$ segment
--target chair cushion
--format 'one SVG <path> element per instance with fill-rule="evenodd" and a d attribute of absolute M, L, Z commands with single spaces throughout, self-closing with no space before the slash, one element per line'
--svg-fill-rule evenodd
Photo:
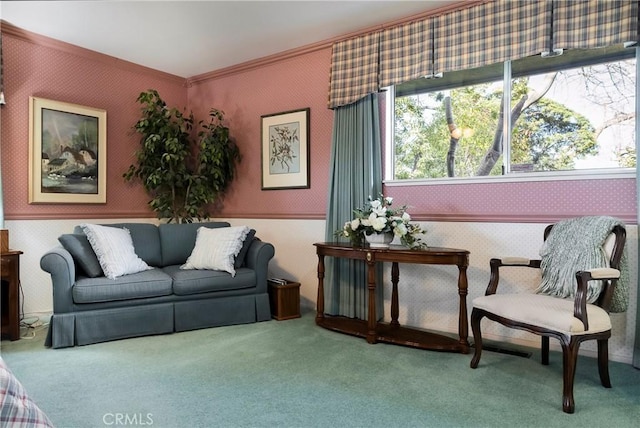
<path fill-rule="evenodd" d="M 544 295 L 522 293 L 524 294 L 498 294 L 479 297 L 473 300 L 473 307 L 484 310 L 491 313 L 511 320 L 560 332 L 568 336 L 606 331 L 611 329 L 611 323 L 610 318 L 606 311 L 599 307 L 591 304 L 587 304 L 587 314 L 589 325 L 589 330 L 585 332 L 583 323 L 573 315 L 574 311 L 574 300 L 557 298 Z"/>

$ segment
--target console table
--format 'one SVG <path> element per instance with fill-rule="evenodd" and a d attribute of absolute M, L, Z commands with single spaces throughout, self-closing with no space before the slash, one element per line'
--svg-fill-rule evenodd
<path fill-rule="evenodd" d="M 468 283 L 466 272 L 468 265 L 469 251 L 457 249 L 430 247 L 426 249 L 411 249 L 401 246 L 391 246 L 387 249 L 364 247 L 355 247 L 350 244 L 326 242 L 315 243 L 318 259 L 318 288 L 316 324 L 327 329 L 366 338 L 368 343 L 384 342 L 415 347 L 424 349 L 465 353 L 469 353 L 467 308 L 466 301 Z M 399 263 L 450 265 L 456 265 L 459 271 L 458 280 L 459 310 L 459 339 L 453 338 L 419 329 L 402 326 L 398 323 L 399 307 L 398 291 L 399 273 Z M 361 260 L 365 262 L 367 267 L 368 309 L 368 320 L 354 319 L 342 316 L 332 316 L 324 313 L 324 275 L 325 269 L 324 260 L 325 256 Z M 376 266 L 380 262 L 392 262 L 391 275 L 392 289 L 391 323 L 377 322 L 375 293 L 377 281 Z"/>
<path fill-rule="evenodd" d="M 10 250 L 0 254 L 0 275 L 2 283 L 1 309 L 0 314 L 1 334 L 2 338 L 7 337 L 13 341 L 20 338 L 19 290 L 20 282 L 20 270 L 19 259 L 23 251 Z"/>

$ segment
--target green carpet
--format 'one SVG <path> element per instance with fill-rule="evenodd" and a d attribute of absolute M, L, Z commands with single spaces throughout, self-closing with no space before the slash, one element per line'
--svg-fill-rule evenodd
<path fill-rule="evenodd" d="M 541 366 L 537 349 L 530 358 L 485 351 L 477 370 L 469 369 L 470 355 L 434 352 L 383 344 L 369 345 L 365 340 L 325 330 L 314 325 L 314 314 L 306 313 L 299 319 L 215 328 L 175 334 L 131 339 L 78 347 L 54 350 L 43 347 L 44 330 L 34 340 L 2 341 L 2 357 L 33 399 L 58 427 L 94 427 L 122 425 L 165 427 L 501 427 L 636 427 L 640 422 L 640 372 L 627 364 L 610 362 L 612 389 L 601 388 L 594 358 L 580 357 L 575 386 L 576 413 L 570 416 L 561 411 L 562 370 L 560 354 L 552 353 L 550 366 Z"/>

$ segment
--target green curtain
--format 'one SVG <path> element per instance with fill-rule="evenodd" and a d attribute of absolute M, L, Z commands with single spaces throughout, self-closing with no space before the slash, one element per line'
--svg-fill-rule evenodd
<path fill-rule="evenodd" d="M 382 169 L 379 107 L 377 94 L 370 94 L 356 102 L 335 109 L 329 177 L 327 212 L 325 237 L 327 241 L 336 241 L 335 231 L 342 228 L 345 222 L 353 218 L 353 209 L 362 206 L 370 196 L 375 197 L 382 192 Z M 327 257 L 325 261 L 325 313 L 332 315 L 340 315 L 352 318 L 367 319 L 367 308 L 368 302 L 365 262 Z M 383 295 L 381 276 L 382 270 L 380 265 L 378 272 L 379 283 L 377 289 L 378 320 L 382 317 Z"/>

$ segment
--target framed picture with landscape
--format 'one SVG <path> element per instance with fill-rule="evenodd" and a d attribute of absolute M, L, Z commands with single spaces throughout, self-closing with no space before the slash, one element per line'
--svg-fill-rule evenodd
<path fill-rule="evenodd" d="M 262 190 L 309 188 L 309 122 L 310 108 L 261 116 L 262 168 Z"/>
<path fill-rule="evenodd" d="M 106 203 L 106 111 L 100 109 L 34 97 L 29 98 L 29 203 Z"/>

